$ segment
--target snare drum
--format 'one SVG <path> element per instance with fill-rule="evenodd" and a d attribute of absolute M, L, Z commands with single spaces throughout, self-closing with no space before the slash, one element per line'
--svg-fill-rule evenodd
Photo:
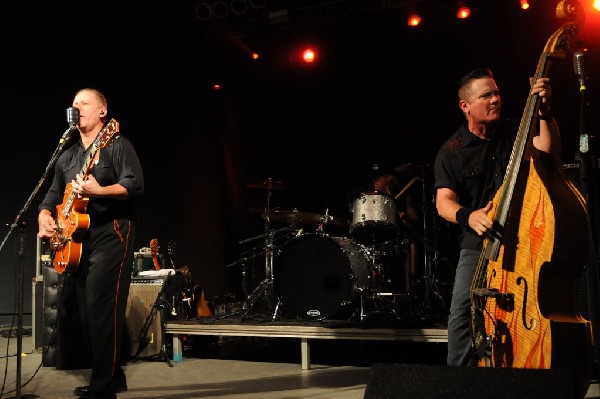
<path fill-rule="evenodd" d="M 374 191 L 372 192 L 364 192 L 359 197 L 354 200 L 352 208 L 352 222 L 350 228 L 350 235 L 358 242 L 364 244 L 381 243 L 389 241 L 397 237 L 399 229 L 396 222 L 397 216 L 396 205 L 394 199 L 387 195 Z"/>

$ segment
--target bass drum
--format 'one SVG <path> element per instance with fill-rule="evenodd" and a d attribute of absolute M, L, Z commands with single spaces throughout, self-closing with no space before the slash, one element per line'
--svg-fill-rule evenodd
<path fill-rule="evenodd" d="M 358 289 L 367 288 L 369 276 L 366 258 L 359 246 L 347 238 L 326 236 L 318 234 L 306 234 L 290 241 L 282 250 L 275 265 L 274 272 L 274 288 L 282 303 L 284 315 L 308 320 L 343 319 L 349 318 L 359 307 L 360 298 Z"/>

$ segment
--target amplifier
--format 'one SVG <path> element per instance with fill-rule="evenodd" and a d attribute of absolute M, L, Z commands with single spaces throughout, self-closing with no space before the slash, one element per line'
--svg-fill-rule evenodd
<path fill-rule="evenodd" d="M 162 292 L 167 277 L 132 277 L 128 299 L 126 313 L 126 319 L 127 333 L 130 345 L 129 352 L 131 357 L 149 357 L 161 354 L 163 349 L 164 335 L 163 331 L 164 315 L 164 310 Z M 147 345 L 137 354 L 141 344 Z"/>

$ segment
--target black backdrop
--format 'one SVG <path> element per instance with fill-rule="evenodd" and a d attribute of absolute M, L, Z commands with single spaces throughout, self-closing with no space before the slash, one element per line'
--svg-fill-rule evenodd
<path fill-rule="evenodd" d="M 262 234 L 264 226 L 259 214 L 248 210 L 265 206 L 266 190 L 248 188 L 245 184 L 271 178 L 284 182 L 286 190 L 272 192 L 271 206 L 349 218 L 348 195 L 368 173 L 372 162 L 432 164 L 438 148 L 462 120 L 456 104 L 456 84 L 462 74 L 473 67 L 492 67 L 502 92 L 505 114 L 520 117 L 527 97 L 528 83 L 547 38 L 562 24 L 553 14 L 557 1 L 536 2 L 528 12 L 518 10 L 518 2 L 492 1 L 475 3 L 471 20 L 457 21 L 446 1 L 421 0 L 425 22 L 416 30 L 405 26 L 405 2 L 346 2 L 324 3 L 267 1 L 263 10 L 253 10 L 243 25 L 243 16 L 200 21 L 193 12 L 198 2 L 158 2 L 126 9 L 105 4 L 3 5 L 0 41 L 4 72 L 0 79 L 3 150 L 0 159 L 4 191 L 0 215 L 3 237 L 40 179 L 66 126 L 65 113 L 75 91 L 85 86 L 99 87 L 109 98 L 109 116 L 119 120 L 122 134 L 133 140 L 144 166 L 147 192 L 139 208 L 141 227 L 135 248 L 147 246 L 152 238 L 158 238 L 163 253 L 169 240 L 177 241 L 176 265 L 190 265 L 193 279 L 203 285 L 210 296 L 237 289 L 239 269 L 231 266 L 243 251 L 263 245 L 260 239 L 241 246 L 239 241 Z M 563 134 L 564 160 L 572 161 L 579 146 L 580 98 L 570 55 L 553 71 L 556 115 Z M 598 98 L 597 75 L 600 50 L 598 17 L 589 13 L 580 37 L 588 49 L 590 70 L 588 131 L 594 135 L 600 124 L 595 107 Z M 14 313 L 16 234 L 10 235 L 0 255 L 1 314 Z M 36 216 L 44 186 L 25 215 L 29 225 L 26 238 L 25 289 L 26 312 L 30 307 L 30 278 L 34 275 Z M 320 61 L 307 69 L 292 59 L 290 51 L 306 41 L 322 48 Z M 268 11 L 288 6 L 291 22 L 277 25 L 265 22 Z M 259 60 L 249 58 L 248 48 L 260 52 Z M 215 81 L 224 84 L 221 91 L 211 90 Z"/>

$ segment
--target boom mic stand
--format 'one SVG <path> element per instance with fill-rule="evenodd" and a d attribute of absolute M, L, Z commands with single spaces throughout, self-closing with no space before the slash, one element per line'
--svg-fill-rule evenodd
<path fill-rule="evenodd" d="M 584 64 L 586 49 L 582 49 L 574 52 L 574 65 L 575 73 L 579 78 L 581 100 L 580 105 L 579 147 L 580 163 L 580 182 L 582 194 L 586 200 L 588 208 L 588 225 L 590 233 L 590 243 L 591 247 L 590 256 L 586 270 L 587 276 L 588 303 L 589 309 L 588 313 L 593 326 L 594 342 L 600 341 L 598 313 L 600 305 L 600 298 L 597 293 L 600 286 L 598 271 L 599 258 L 598 260 L 600 229 L 598 222 L 598 190 L 596 182 L 598 181 L 598 157 L 590 153 L 590 144 L 586 124 L 588 100 L 586 82 L 587 78 Z M 594 345 L 594 364 L 596 375 L 599 371 L 600 357 L 600 349 L 598 345 Z"/>
<path fill-rule="evenodd" d="M 17 274 L 18 278 L 17 285 L 17 354 L 16 377 L 16 398 L 21 398 L 21 364 L 22 342 L 23 305 L 24 267 L 26 226 L 27 224 L 23 216 L 29 208 L 33 200 L 37 194 L 63 150 L 64 146 L 68 141 L 75 127 L 75 123 L 72 123 L 62 136 L 42 176 L 22 208 L 17 215 L 9 231 L 0 245 L 0 253 L 7 240 L 14 230 L 18 228 L 17 241 Z M 38 397 L 26 395 L 25 397 Z M 67 112 L 69 118 L 69 110 Z"/>

